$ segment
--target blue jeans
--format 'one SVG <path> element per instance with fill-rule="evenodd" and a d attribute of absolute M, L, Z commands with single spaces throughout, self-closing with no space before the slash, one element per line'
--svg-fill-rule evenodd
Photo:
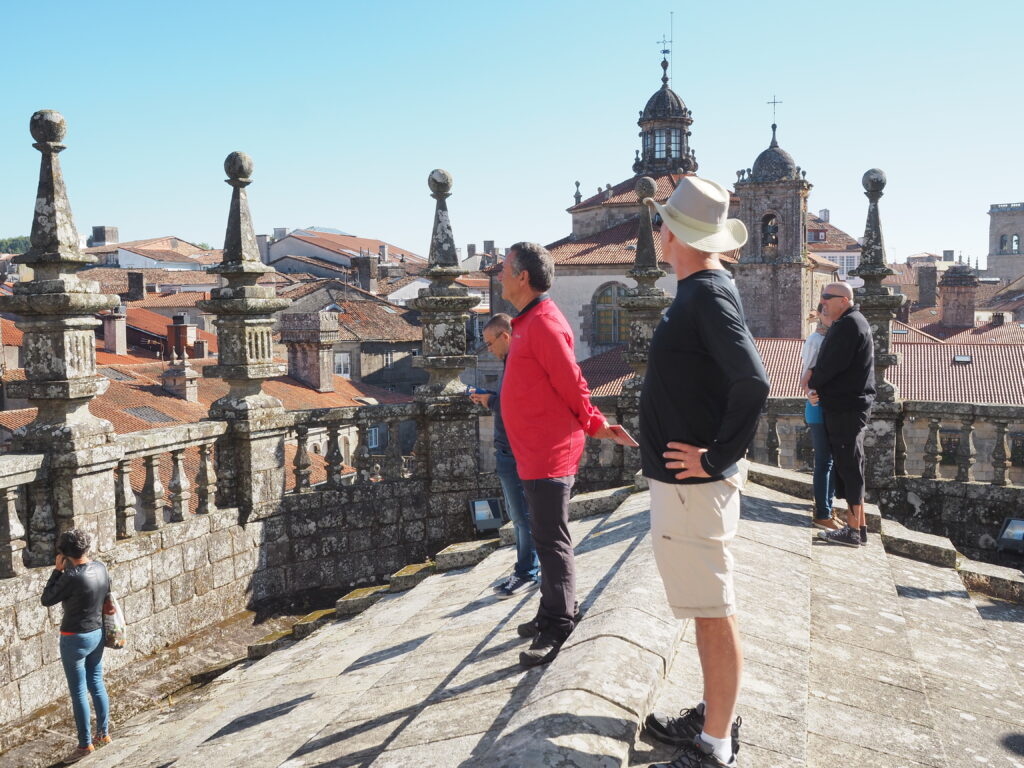
<path fill-rule="evenodd" d="M 103 735 L 108 733 L 109 702 L 102 677 L 103 632 L 102 628 L 90 632 L 60 636 L 59 649 L 70 692 L 80 748 L 91 745 L 90 714 L 87 693 L 91 694 L 96 713 L 97 733 Z"/>
<path fill-rule="evenodd" d="M 515 532 L 517 556 L 514 572 L 519 577 L 526 580 L 536 580 L 539 570 L 539 562 L 530 530 L 528 507 L 513 455 L 509 452 L 496 450 L 496 469 L 502 488 L 506 507 Z"/>
<path fill-rule="evenodd" d="M 828 519 L 832 514 L 833 501 L 835 496 L 835 470 L 830 446 L 824 423 L 809 423 L 808 427 L 811 432 L 814 456 L 813 486 L 815 501 L 814 518 L 821 520 Z"/>

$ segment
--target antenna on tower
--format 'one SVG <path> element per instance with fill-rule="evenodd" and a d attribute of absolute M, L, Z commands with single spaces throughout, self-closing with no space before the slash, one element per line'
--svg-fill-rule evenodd
<path fill-rule="evenodd" d="M 673 30 L 674 24 L 674 11 L 670 11 L 670 45 L 674 39 L 674 34 Z M 674 59 L 670 57 L 670 77 L 674 78 Z M 670 54 L 671 57 L 671 51 Z"/>

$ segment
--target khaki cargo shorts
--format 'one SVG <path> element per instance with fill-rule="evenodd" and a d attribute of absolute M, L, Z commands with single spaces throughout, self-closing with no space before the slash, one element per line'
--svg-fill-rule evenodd
<path fill-rule="evenodd" d="M 649 479 L 651 499 L 651 533 L 653 550 L 669 603 L 676 618 L 720 618 L 735 614 L 735 598 L 733 582 L 733 559 L 728 546 L 736 534 L 740 513 L 742 473 L 723 480 L 699 484 L 671 484 Z"/>

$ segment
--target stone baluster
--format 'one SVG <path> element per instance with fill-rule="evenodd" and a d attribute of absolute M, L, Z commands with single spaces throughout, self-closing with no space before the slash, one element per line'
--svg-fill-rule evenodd
<path fill-rule="evenodd" d="M 135 511 L 136 497 L 131 485 L 131 459 L 121 459 L 115 469 L 116 535 L 118 539 L 126 539 L 135 536 Z"/>
<path fill-rule="evenodd" d="M 400 432 L 401 430 L 401 421 L 397 420 L 388 421 L 388 444 L 385 477 L 390 480 L 396 480 L 402 478 L 403 460 L 403 456 Z"/>
<path fill-rule="evenodd" d="M 973 437 L 974 427 L 974 415 L 968 415 L 961 418 L 961 425 L 959 442 L 956 459 L 957 469 L 955 481 L 962 482 L 969 482 L 973 480 L 973 466 L 976 461 L 975 449 Z"/>
<path fill-rule="evenodd" d="M 101 551 L 112 544 L 114 525 L 102 526 L 101 518 L 113 519 L 116 510 L 112 472 L 121 451 L 112 441 L 113 427 L 109 422 L 93 416 L 88 407 L 91 399 L 105 391 L 110 381 L 95 371 L 95 328 L 101 324 L 96 313 L 118 306 L 120 297 L 100 294 L 97 282 L 78 272 L 98 259 L 81 251 L 59 159 L 67 129 L 64 118 L 53 110 L 42 110 L 31 115 L 30 131 L 41 159 L 28 251 L 13 260 L 32 269 L 33 279 L 16 282 L 11 295 L 0 296 L 0 311 L 18 314 L 17 326 L 23 331 L 24 379 L 5 383 L 5 396 L 25 401 L 37 411 L 34 420 L 13 437 L 11 452 L 47 454 L 48 478 L 32 491 L 29 530 L 30 561 L 34 565 L 53 564 L 55 534 L 77 526 L 96 534 L 96 547 Z M 35 531 L 37 524 L 45 524 L 48 530 Z"/>
<path fill-rule="evenodd" d="M 196 514 L 209 514 L 217 510 L 215 501 L 217 480 L 212 454 L 213 446 L 209 442 L 199 445 L 199 467 L 196 480 L 198 505 L 196 510 Z"/>
<path fill-rule="evenodd" d="M 216 315 L 219 352 L 217 364 L 203 368 L 203 376 L 223 378 L 228 385 L 228 393 L 212 404 L 209 410 L 210 417 L 230 421 L 230 431 L 217 442 L 217 470 L 221 503 L 238 505 L 243 520 L 275 513 L 280 508 L 286 470 L 281 459 L 290 421 L 279 400 L 262 391 L 263 380 L 283 374 L 284 366 L 274 362 L 272 336 L 275 314 L 291 303 L 289 299 L 278 297 L 272 285 L 260 285 L 258 279 L 277 270 L 261 261 L 255 237 L 246 189 L 252 183 L 253 161 L 246 153 L 232 152 L 225 160 L 224 167 L 232 193 L 224 244 L 222 263 L 207 270 L 223 279 L 223 284 L 211 291 L 211 298 L 198 304 L 201 310 Z"/>
<path fill-rule="evenodd" d="M 26 546 L 25 535 L 25 530 L 19 518 L 17 509 L 18 487 L 10 487 L 0 490 L 1 497 L 0 504 L 3 508 L 0 512 L 0 578 L 9 578 L 25 573 L 24 552 Z"/>
<path fill-rule="evenodd" d="M 343 453 L 341 448 L 340 431 L 340 426 L 332 423 L 328 428 L 328 448 L 326 454 L 328 479 L 327 484 L 329 488 L 335 489 L 341 487 L 343 472 Z"/>
<path fill-rule="evenodd" d="M 372 466 L 371 453 L 368 444 L 368 437 L 369 427 L 360 423 L 358 427 L 358 444 L 353 456 L 353 465 L 356 471 L 356 483 L 364 483 L 369 482 L 370 471 Z"/>
<path fill-rule="evenodd" d="M 768 465 L 777 467 L 780 466 L 780 437 L 778 429 L 778 414 L 773 410 L 769 410 L 767 414 L 767 434 L 766 441 L 767 461 Z"/>
<path fill-rule="evenodd" d="M 895 443 L 894 466 L 895 476 L 907 476 L 906 468 L 907 448 L 904 431 L 905 425 L 905 413 L 901 410 L 898 418 L 895 424 Z"/>
<path fill-rule="evenodd" d="M 299 425 L 296 429 L 296 436 L 297 448 L 293 464 L 295 477 L 295 490 L 300 493 L 307 493 L 312 490 L 310 486 L 311 468 L 312 463 L 308 451 L 308 427 Z"/>
<path fill-rule="evenodd" d="M 172 472 L 169 487 L 171 505 L 170 522 L 183 522 L 188 511 L 189 501 L 192 495 L 190 491 L 191 485 L 186 473 L 184 458 L 184 449 L 176 449 L 171 452 Z"/>
<path fill-rule="evenodd" d="M 924 470 L 922 474 L 922 478 L 927 479 L 936 479 L 939 475 L 939 467 L 942 457 L 942 450 L 940 438 L 941 420 L 936 417 L 929 417 L 929 430 L 924 451 Z"/>
<path fill-rule="evenodd" d="M 992 453 L 992 463 L 993 475 L 991 485 L 1004 486 L 1008 484 L 1007 474 L 1011 466 L 1010 449 L 1008 442 L 1008 432 L 1009 422 L 1005 420 L 994 420 L 996 435 Z"/>
<path fill-rule="evenodd" d="M 159 530 L 164 524 L 163 514 L 164 506 L 164 489 L 160 477 L 160 453 L 144 457 L 145 475 L 145 482 L 141 494 L 141 504 L 144 520 L 142 530 L 147 531 Z"/>

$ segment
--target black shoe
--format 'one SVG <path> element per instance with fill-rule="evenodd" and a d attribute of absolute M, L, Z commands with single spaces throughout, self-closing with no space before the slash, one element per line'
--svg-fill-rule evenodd
<path fill-rule="evenodd" d="M 517 632 L 520 637 L 527 638 L 531 638 L 535 637 L 544 629 L 545 625 L 544 621 L 538 616 L 529 621 L 518 625 Z M 579 608 L 578 600 L 574 605 L 574 616 L 573 623 L 574 627 L 578 624 L 581 619 L 582 615 Z"/>
<path fill-rule="evenodd" d="M 652 764 L 648 768 L 736 768 L 737 764 L 735 752 L 728 763 L 723 763 L 714 756 L 713 748 L 697 736 L 681 748 L 673 757 L 669 763 Z"/>
<path fill-rule="evenodd" d="M 832 543 L 839 544 L 850 547 L 861 547 L 861 541 L 860 532 L 847 526 L 835 531 L 818 531 L 817 538 L 828 543 Z"/>
<path fill-rule="evenodd" d="M 860 541 L 861 545 L 866 545 L 868 540 L 868 530 L 866 525 L 860 527 L 859 531 L 860 537 Z"/>
<path fill-rule="evenodd" d="M 538 584 L 537 580 L 527 579 L 522 579 L 517 575 L 513 574 L 506 582 L 498 587 L 495 591 L 499 599 L 506 599 L 536 588 Z"/>
<path fill-rule="evenodd" d="M 653 712 L 649 714 L 645 721 L 644 728 L 645 733 L 661 742 L 678 747 L 692 742 L 703 730 L 705 722 L 705 712 L 703 703 L 698 703 L 694 708 L 681 710 L 679 716 L 675 717 Z M 740 747 L 739 740 L 739 731 L 743 718 L 737 717 L 732 725 L 731 732 L 733 753 L 737 753 Z"/>
<path fill-rule="evenodd" d="M 543 630 L 534 638 L 529 649 L 520 653 L 520 665 L 528 668 L 548 663 L 556 657 L 565 639 L 551 631 Z"/>

